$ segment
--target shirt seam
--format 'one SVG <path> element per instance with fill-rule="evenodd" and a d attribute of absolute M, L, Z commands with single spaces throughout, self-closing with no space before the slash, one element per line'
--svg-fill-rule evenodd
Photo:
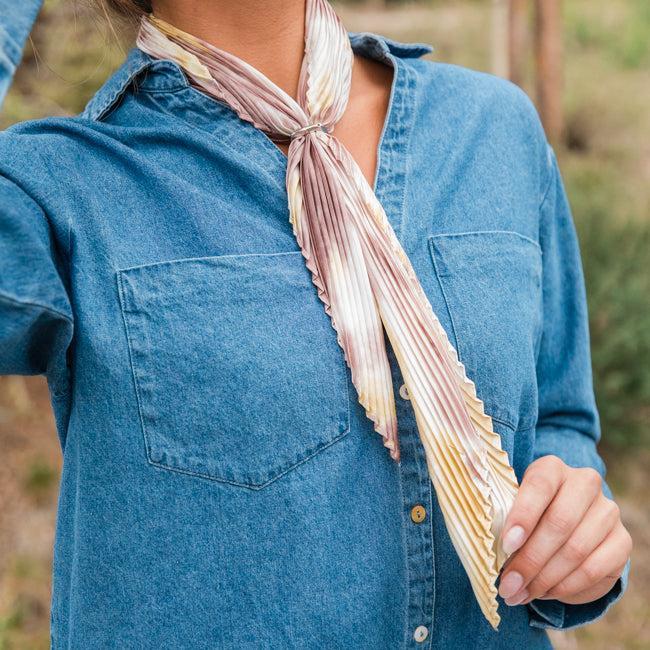
<path fill-rule="evenodd" d="M 449 232 L 439 233 L 429 236 L 429 239 L 439 239 L 490 234 L 501 234 L 514 235 L 534 245 L 541 253 L 541 247 L 538 241 L 536 241 L 532 238 L 515 230 L 497 229 L 486 229 L 484 230 L 475 230 L 469 231 Z"/>
<path fill-rule="evenodd" d="M 161 88 L 142 86 L 138 87 L 138 92 L 144 94 L 149 94 L 153 95 L 158 94 L 172 94 L 187 89 L 189 85 L 181 84 L 171 86 L 167 87 L 159 87 Z"/>
<path fill-rule="evenodd" d="M 553 165 L 554 153 L 550 144 L 546 142 L 546 149 L 548 164 L 548 177 L 545 188 L 542 193 L 540 202 L 538 210 L 541 212 L 548 197 L 550 195 L 550 191 L 553 184 L 554 175 L 553 170 Z"/>
<path fill-rule="evenodd" d="M 57 309 L 44 305 L 36 301 L 22 300 L 16 297 L 12 296 L 1 290 L 0 291 L 0 300 L 20 307 L 27 307 L 41 310 L 62 318 L 72 324 L 73 324 L 72 318 Z"/>
<path fill-rule="evenodd" d="M 402 215 L 400 221 L 400 237 L 404 242 L 406 235 L 406 231 L 409 221 L 409 210 L 405 209 L 406 195 L 406 186 L 412 177 L 412 149 L 415 136 L 415 130 L 414 126 L 416 117 L 417 104 L 414 99 L 411 104 L 411 109 L 410 126 L 407 140 L 405 145 L 404 188 L 404 202 L 402 208 Z M 404 73 L 408 75 L 407 81 L 409 85 L 407 89 L 409 91 L 417 90 L 418 97 L 423 90 L 423 86 L 416 78 L 416 71 L 411 67 Z M 404 69 L 408 66 L 402 61 Z"/>

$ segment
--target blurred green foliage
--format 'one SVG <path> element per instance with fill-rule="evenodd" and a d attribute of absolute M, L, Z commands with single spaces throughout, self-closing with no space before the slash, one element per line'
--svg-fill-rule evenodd
<path fill-rule="evenodd" d="M 650 65 L 650 3 L 646 0 L 629 0 L 621 10 L 620 3 L 616 3 L 616 12 L 605 9 L 605 21 L 596 22 L 580 14 L 580 8 L 574 3 L 567 3 L 567 12 L 572 30 L 572 34 L 581 46 L 601 49 L 617 63 L 625 67 L 638 68 Z"/>
<path fill-rule="evenodd" d="M 605 205 L 586 201 L 586 210 L 581 206 L 574 209 L 579 236 L 588 294 L 594 379 L 597 401 L 606 445 L 614 448 L 650 445 L 650 297 L 650 222 L 637 220 L 613 221 L 607 211 Z M 582 179 L 586 183 L 585 192 L 589 193 L 589 179 Z"/>
<path fill-rule="evenodd" d="M 43 458 L 37 458 L 28 466 L 26 475 L 24 479 L 24 491 L 37 503 L 43 503 L 51 494 L 52 489 L 57 482 L 58 474 L 55 468 Z"/>

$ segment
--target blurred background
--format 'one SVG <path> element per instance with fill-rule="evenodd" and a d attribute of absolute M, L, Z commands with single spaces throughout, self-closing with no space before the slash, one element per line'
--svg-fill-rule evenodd
<path fill-rule="evenodd" d="M 430 42 L 436 49 L 428 58 L 459 64 L 507 77 L 522 86 L 535 102 L 557 153 L 579 234 L 589 301 L 594 378 L 603 431 L 600 449 L 608 464 L 608 477 L 635 542 L 630 587 L 625 598 L 598 622 L 579 630 L 552 635 L 557 649 L 650 649 L 650 511 L 647 498 L 650 467 L 650 0 L 423 0 L 419 2 L 377 1 L 334 3 L 349 30 L 377 32 L 401 40 Z M 0 377 L 0 650 L 49 649 L 49 585 L 57 490 L 61 461 L 46 385 L 42 378 Z M 0 115 L 0 129 L 18 121 L 78 113 L 98 87 L 120 63 L 134 38 L 134 27 L 112 16 L 110 22 L 94 0 L 46 0 L 25 50 L 24 58 Z"/>

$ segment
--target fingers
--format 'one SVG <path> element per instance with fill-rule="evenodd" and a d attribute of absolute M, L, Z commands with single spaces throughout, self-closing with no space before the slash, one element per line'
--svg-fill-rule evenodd
<path fill-rule="evenodd" d="M 542 515 L 555 496 L 566 477 L 566 465 L 558 458 L 554 456 L 545 456 L 532 463 L 525 472 L 522 482 L 512 508 L 506 520 L 502 542 L 503 550 L 509 555 L 522 546 L 525 541 L 534 529 Z"/>
<path fill-rule="evenodd" d="M 548 583 L 542 573 L 547 564 L 560 550 L 580 523 L 591 505 L 601 493 L 600 476 L 595 470 L 585 469 L 574 469 L 567 477 L 553 500 L 549 505 L 532 534 L 521 548 L 517 552 L 508 566 L 508 573 L 503 577 L 504 586 L 502 596 L 507 599 L 514 596 L 518 592 L 507 594 L 510 587 L 519 585 L 518 591 L 526 588 L 529 596 L 537 595 L 541 596 L 557 583 Z M 565 568 L 567 574 L 580 565 L 578 561 Z M 530 590 L 529 584 L 536 579 L 535 594 Z M 588 549 L 593 550 L 597 544 Z"/>
<path fill-rule="evenodd" d="M 529 601 L 544 596 L 554 587 L 567 577 L 586 560 L 589 555 L 600 545 L 620 520 L 619 508 L 616 504 L 601 493 L 592 503 L 582 520 L 565 542 L 532 581 L 528 585 Z"/>
<path fill-rule="evenodd" d="M 587 600 L 576 600 L 583 597 L 584 592 L 593 591 L 598 584 L 602 582 L 603 588 L 610 582 L 610 588 L 621 573 L 631 553 L 632 547 L 631 537 L 620 520 L 603 541 L 587 558 L 582 564 L 548 592 L 547 596 L 567 602 L 591 602 Z"/>
<path fill-rule="evenodd" d="M 611 576 L 600 581 L 600 582 L 584 591 L 574 595 L 566 596 L 562 602 L 575 605 L 593 602 L 608 593 L 614 585 L 618 577 Z M 549 596 L 541 597 L 540 600 L 552 600 L 553 598 Z M 527 600 L 520 604 L 525 604 L 531 600 Z"/>
<path fill-rule="evenodd" d="M 568 603 L 585 603 L 595 600 L 608 592 L 619 577 L 630 555 L 632 544 L 630 536 L 621 522 L 619 509 L 614 502 L 603 495 L 601 475 L 592 468 L 570 468 L 555 456 L 545 456 L 531 464 L 524 476 L 519 491 L 505 525 L 501 543 L 504 551 L 511 555 L 503 569 L 498 592 L 509 605 L 525 604 L 536 598 L 555 599 Z"/>
<path fill-rule="evenodd" d="M 510 562 L 502 578 L 499 591 L 509 604 L 511 600 L 519 600 L 530 597 L 532 593 L 528 587 L 530 582 L 538 579 L 535 587 L 539 596 L 555 585 L 546 583 L 540 574 L 549 562 L 559 551 L 579 524 L 594 501 L 601 494 L 600 477 L 595 470 L 581 470 L 573 469 L 567 476 L 525 543 L 516 553 Z M 567 574 L 580 564 L 576 563 L 566 568 Z M 522 486 L 527 481 L 525 477 Z"/>

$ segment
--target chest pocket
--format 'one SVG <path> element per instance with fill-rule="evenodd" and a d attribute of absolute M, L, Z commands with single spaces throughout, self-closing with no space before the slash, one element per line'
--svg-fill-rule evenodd
<path fill-rule="evenodd" d="M 486 411 L 497 421 L 513 430 L 533 427 L 537 416 L 536 352 L 541 328 L 541 278 L 542 270 L 541 249 L 533 240 L 512 231 L 480 231 L 476 232 L 435 235 L 428 238 L 428 243 L 436 274 L 447 305 L 452 329 L 451 337 L 469 377 L 475 382 L 478 394 L 485 404 Z"/>
<path fill-rule="evenodd" d="M 163 468 L 251 488 L 261 488 L 346 435 L 349 429 L 348 379 L 343 354 L 300 251 L 286 253 L 234 255 L 163 262 L 118 271 L 120 300 L 126 328 L 148 462 Z"/>

